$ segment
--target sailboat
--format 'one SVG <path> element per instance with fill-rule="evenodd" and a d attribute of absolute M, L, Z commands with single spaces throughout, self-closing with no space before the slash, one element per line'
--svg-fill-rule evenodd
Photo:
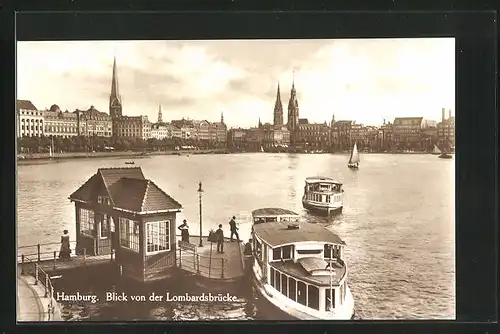
<path fill-rule="evenodd" d="M 53 146 L 54 146 L 53 142 L 53 138 L 51 138 L 51 145 L 49 147 L 49 156 L 51 160 L 53 157 Z"/>
<path fill-rule="evenodd" d="M 435 143 L 432 153 L 434 155 L 440 155 L 442 152 L 437 146 Z"/>
<path fill-rule="evenodd" d="M 261 153 L 262 152 L 264 152 L 264 150 L 262 146 L 260 148 Z"/>
<path fill-rule="evenodd" d="M 347 166 L 352 169 L 358 169 L 359 167 L 359 155 L 357 147 L 357 144 L 355 143 L 353 148 L 351 152 L 350 158 Z"/>

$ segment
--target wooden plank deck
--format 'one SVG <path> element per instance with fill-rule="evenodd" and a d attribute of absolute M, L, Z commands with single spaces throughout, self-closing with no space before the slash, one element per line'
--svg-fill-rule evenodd
<path fill-rule="evenodd" d="M 233 280 L 242 277 L 244 273 L 243 263 L 242 259 L 244 246 L 243 242 L 230 242 L 229 238 L 225 238 L 224 251 L 222 254 L 217 252 L 217 244 L 208 241 L 206 236 L 202 237 L 203 247 L 198 247 L 199 243 L 199 236 L 190 236 L 190 243 L 196 245 L 196 253 L 185 250 L 177 251 L 182 255 L 177 257 L 177 265 L 182 269 L 200 276 L 216 280 Z"/>
<path fill-rule="evenodd" d="M 69 270 L 81 267 L 85 267 L 109 263 L 113 261 L 110 254 L 105 255 L 87 256 L 74 256 L 70 259 L 65 261 L 58 259 L 55 260 L 51 259 L 46 259 L 38 262 L 39 267 L 43 270 L 49 274 L 55 271 L 60 271 Z M 27 262 L 23 264 L 18 262 L 19 269 L 22 270 L 22 266 L 24 266 L 25 271 L 29 272 L 33 270 L 36 262 L 35 261 L 31 262 Z"/>

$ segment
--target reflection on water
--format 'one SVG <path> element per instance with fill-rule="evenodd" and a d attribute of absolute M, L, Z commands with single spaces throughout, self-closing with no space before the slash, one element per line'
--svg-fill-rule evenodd
<path fill-rule="evenodd" d="M 354 172 L 346 167 L 347 156 L 342 155 L 236 154 L 231 155 L 156 156 L 135 160 L 137 166 L 142 167 L 145 175 L 182 204 L 184 208 L 179 221 L 185 217 L 192 226 L 196 226 L 199 218 L 197 189 L 199 180 L 203 182 L 203 227 L 204 233 L 222 223 L 227 231 L 230 217 L 236 214 L 242 240 L 249 238 L 251 210 L 261 207 L 282 207 L 297 211 L 307 220 L 325 225 L 340 235 L 346 242 L 345 259 L 349 269 L 349 281 L 359 316 L 364 319 L 406 319 L 455 318 L 454 160 L 439 159 L 431 155 L 387 155 L 369 154 L 363 155 L 360 169 Z M 101 167 L 126 167 L 123 159 L 70 159 L 65 162 L 18 166 L 18 245 L 57 242 L 62 229 L 68 229 L 73 241 L 75 237 L 74 205 L 66 198 Z M 164 305 L 137 306 L 99 303 L 94 305 L 64 305 L 65 315 L 68 319 L 86 318 L 106 320 L 159 319 L 261 319 L 247 290 L 236 289 L 237 302 L 206 306 L 183 303 Z M 331 176 L 344 183 L 345 192 L 344 209 L 341 215 L 328 218 L 311 215 L 302 209 L 301 200 L 305 177 L 317 175 Z M 99 279 L 77 282 L 64 276 L 56 285 L 67 290 L 71 286 L 102 291 L 112 288 L 112 283 L 100 287 Z M 197 289 L 177 284 L 175 289 Z M 114 289 L 131 289 L 123 285 Z M 160 284 L 161 292 L 166 289 Z"/>

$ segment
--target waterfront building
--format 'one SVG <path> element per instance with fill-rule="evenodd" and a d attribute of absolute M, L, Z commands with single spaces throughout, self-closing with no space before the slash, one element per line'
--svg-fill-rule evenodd
<path fill-rule="evenodd" d="M 115 135 L 119 137 L 138 138 L 147 140 L 147 139 L 151 138 L 151 134 L 152 128 L 147 116 L 141 115 L 143 116 L 121 116 L 113 120 L 113 127 L 115 127 Z"/>
<path fill-rule="evenodd" d="M 171 123 L 173 125 L 180 129 L 180 133 L 179 138 L 185 139 L 196 138 L 196 128 L 194 123 L 193 120 L 185 119 L 184 118 L 180 120 L 172 120 Z"/>
<path fill-rule="evenodd" d="M 49 110 L 43 110 L 44 126 L 44 136 L 54 136 L 58 137 L 67 138 L 78 135 L 78 115 L 75 113 L 66 111 L 64 112 L 61 111 L 58 105 L 54 104 L 50 108 Z"/>
<path fill-rule="evenodd" d="M 329 148 L 330 134 L 330 128 L 326 121 L 323 123 L 310 123 L 306 118 L 300 119 L 297 128 L 297 132 L 296 136 L 298 144 L 305 148 L 316 149 L 325 149 Z"/>
<path fill-rule="evenodd" d="M 43 112 L 38 110 L 31 101 L 27 100 L 16 100 L 16 129 L 17 137 L 30 136 L 44 136 L 44 123 Z"/>
<path fill-rule="evenodd" d="M 90 136 L 111 137 L 113 133 L 113 122 L 111 117 L 107 113 L 99 111 L 92 105 L 88 110 L 83 111 L 78 109 L 74 112 L 77 118 L 77 127 L 78 135 L 83 136 Z"/>
<path fill-rule="evenodd" d="M 438 146 L 442 149 L 450 147 L 450 148 L 455 146 L 455 117 L 451 117 L 451 110 L 448 111 L 448 119 L 445 118 L 445 107 L 442 110 L 442 115 L 441 122 L 438 123 L 437 126 Z"/>
<path fill-rule="evenodd" d="M 379 135 L 379 130 L 377 127 L 373 126 L 366 126 L 365 129 L 364 148 L 370 150 L 379 150 L 380 148 Z"/>
<path fill-rule="evenodd" d="M 379 149 L 382 151 L 387 151 L 392 150 L 394 145 L 393 146 L 392 135 L 392 129 L 393 125 L 390 121 L 386 123 L 386 122 L 385 118 L 383 124 L 379 129 Z"/>
<path fill-rule="evenodd" d="M 161 123 L 151 124 L 151 138 L 154 138 L 160 140 L 167 138 L 172 138 L 173 136 L 173 126 L 169 124 Z"/>
<path fill-rule="evenodd" d="M 245 143 L 246 137 L 246 135 L 248 131 L 247 129 L 237 128 L 231 128 L 228 132 L 228 146 L 232 148 L 236 148 L 238 149 L 243 148 Z"/>
<path fill-rule="evenodd" d="M 351 134 L 351 141 L 354 145 L 354 141 L 357 145 L 358 149 L 363 150 L 367 144 L 366 140 L 367 130 L 363 124 L 358 124 L 354 121 L 351 126 L 350 132 Z"/>
<path fill-rule="evenodd" d="M 351 138 L 351 129 L 355 122 L 351 120 L 341 120 L 335 122 L 332 127 L 332 139 L 333 149 L 342 151 L 346 150 L 350 150 L 353 144 Z"/>
<path fill-rule="evenodd" d="M 398 149 L 412 149 L 417 150 L 421 149 L 421 133 L 423 128 L 425 124 L 423 117 L 399 117 L 394 120 L 392 132 L 392 136 L 394 143 Z"/>
<path fill-rule="evenodd" d="M 170 276 L 171 268 L 176 266 L 176 214 L 182 210 L 182 206 L 177 201 L 167 194 L 152 181 L 145 178 L 141 168 L 101 168 L 68 198 L 75 203 L 76 229 L 76 251 L 78 255 L 84 252 L 89 255 L 102 255 L 109 254 L 114 251 L 116 263 L 122 268 L 123 275 L 142 282 Z"/>

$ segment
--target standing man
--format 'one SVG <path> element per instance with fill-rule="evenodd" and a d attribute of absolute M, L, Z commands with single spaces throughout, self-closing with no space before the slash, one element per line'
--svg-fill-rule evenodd
<path fill-rule="evenodd" d="M 235 221 L 236 217 L 234 216 L 233 216 L 229 223 L 230 227 L 231 234 L 230 239 L 232 243 L 233 241 L 233 234 L 235 235 L 237 240 L 240 241 L 239 236 L 238 231 L 237 233 L 238 228 Z"/>
<path fill-rule="evenodd" d="M 224 253 L 224 249 L 223 251 L 224 245 L 224 236 L 222 228 L 222 224 L 219 224 L 219 227 L 217 231 L 216 230 L 217 242 L 217 252 L 220 253 Z"/>

